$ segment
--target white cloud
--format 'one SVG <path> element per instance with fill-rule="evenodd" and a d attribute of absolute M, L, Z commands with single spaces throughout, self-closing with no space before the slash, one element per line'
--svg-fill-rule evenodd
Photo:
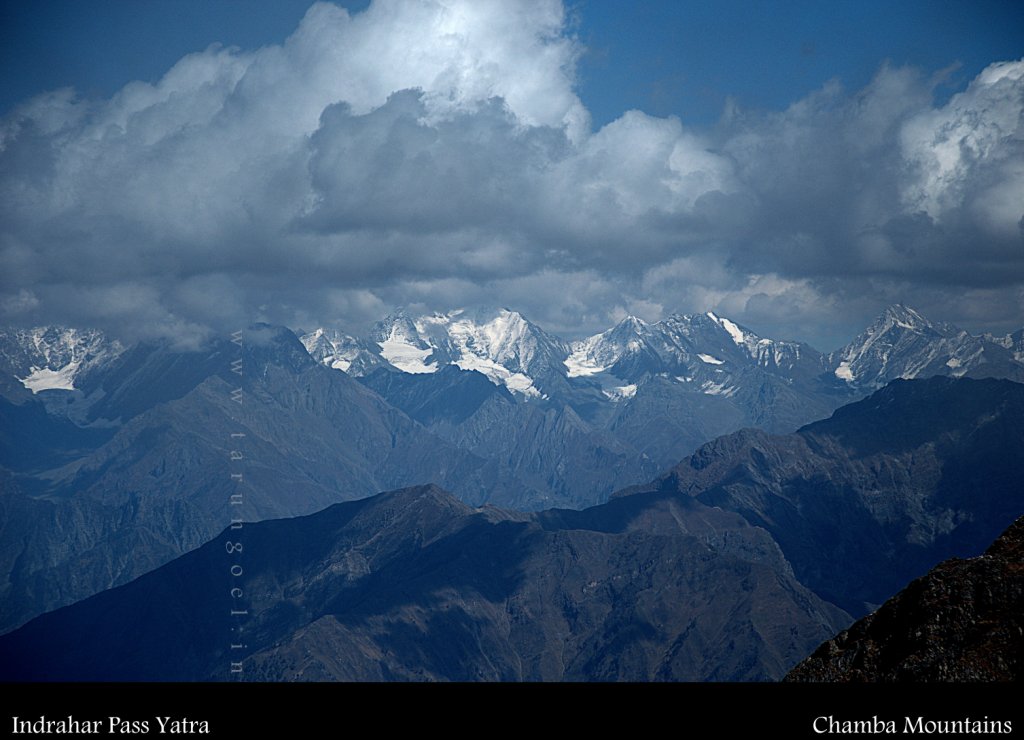
<path fill-rule="evenodd" d="M 84 102 L 65 89 L 26 102 L 0 123 L 0 320 L 58 320 L 97 324 L 131 333 L 202 333 L 205 327 L 257 317 L 307 326 L 320 320 L 366 321 L 387 305 L 418 302 L 438 310 L 472 303 L 505 304 L 563 331 L 590 331 L 625 311 L 654 319 L 672 311 L 714 308 L 755 325 L 758 312 L 772 325 L 814 332 L 855 310 L 872 311 L 882 299 L 926 297 L 933 288 L 984 291 L 995 316 L 1018 300 L 1024 269 L 1020 222 L 1024 212 L 1024 61 L 994 64 L 944 105 L 934 106 L 931 84 L 915 70 L 884 66 L 865 89 L 848 93 L 835 81 L 779 112 L 753 113 L 733 104 L 720 125 L 706 132 L 688 129 L 678 120 L 629 111 L 596 132 L 575 92 L 575 65 L 582 48 L 566 30 L 565 10 L 559 0 L 379 0 L 353 16 L 335 5 L 316 4 L 284 44 L 251 51 L 213 47 L 181 59 L 157 84 L 131 83 L 108 101 Z"/>
<path fill-rule="evenodd" d="M 924 110 L 906 122 L 901 131 L 902 156 L 914 168 L 902 194 L 906 208 L 923 210 L 934 219 L 941 220 L 946 213 L 967 204 L 976 204 L 994 228 L 1013 231 L 1018 228 L 1024 199 L 1024 179 L 1021 175 L 1024 134 L 1024 61 L 993 64 L 984 70 L 965 91 L 956 95 L 942 108 Z M 978 191 L 979 181 L 988 179 L 987 183 Z"/>

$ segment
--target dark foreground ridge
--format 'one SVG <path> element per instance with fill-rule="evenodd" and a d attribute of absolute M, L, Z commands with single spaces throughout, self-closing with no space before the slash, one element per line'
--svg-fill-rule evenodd
<path fill-rule="evenodd" d="M 38 618 L 0 639 L 0 680 L 464 680 L 777 680 L 809 650 L 850 622 L 850 617 L 801 586 L 770 536 L 737 516 L 677 495 L 623 499 L 581 512 L 561 510 L 529 515 L 492 508 L 473 509 L 435 486 L 385 493 L 361 501 L 339 504 L 311 516 L 246 525 L 243 538 L 230 530 L 206 545 L 130 583 Z M 252 616 L 233 633 L 229 609 L 244 608 Z M 244 539 L 244 558 L 227 558 L 228 540 Z M 231 579 L 230 562 L 241 562 L 245 576 Z M 244 675 L 229 675 L 230 661 L 242 660 Z M 245 590 L 236 603 L 228 593 L 234 585 Z M 230 651 L 233 641 L 247 647 Z"/>
<path fill-rule="evenodd" d="M 923 577 L 919 578 L 877 610 L 820 647 L 788 675 L 786 681 L 829 682 L 1021 681 L 1024 662 L 1024 517 L 1019 518 L 982 556 L 966 560 L 954 559 L 944 562 Z"/>

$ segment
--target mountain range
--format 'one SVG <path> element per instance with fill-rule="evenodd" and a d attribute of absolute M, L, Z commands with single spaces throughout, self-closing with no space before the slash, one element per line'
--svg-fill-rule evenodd
<path fill-rule="evenodd" d="M 157 341 L 124 345 L 95 331 L 52 328 L 7 331 L 0 335 L 0 565 L 0 632 L 8 632 L 40 614 L 129 582 L 214 538 L 235 516 L 249 522 L 310 514 L 335 503 L 412 485 L 435 483 L 472 508 L 490 504 L 506 510 L 583 509 L 607 501 L 615 490 L 635 490 L 712 439 L 711 449 L 760 450 L 765 445 L 799 446 L 805 468 L 839 488 L 866 475 L 860 458 L 822 453 L 815 431 L 780 436 L 870 392 L 896 376 L 1021 377 L 1020 334 L 978 337 L 927 321 L 907 307 L 894 306 L 846 349 L 827 357 L 804 344 L 765 339 L 716 313 L 682 316 L 651 324 L 633 318 L 582 342 L 564 342 L 511 311 L 410 317 L 398 311 L 360 339 L 323 328 L 300 337 L 285 328 L 256 325 L 243 332 L 241 347 L 226 338 L 192 350 Z M 731 510 L 772 534 L 800 581 L 849 615 L 859 616 L 941 558 L 992 537 L 1005 512 L 996 507 L 964 525 L 955 507 L 942 510 L 949 520 L 933 521 L 902 499 L 925 496 L 911 486 L 891 487 L 889 505 L 908 521 L 891 547 L 830 592 L 810 545 L 801 551 L 802 536 L 821 546 L 833 537 L 827 512 L 800 522 L 798 529 L 776 528 L 779 496 L 807 509 L 793 490 L 817 486 L 818 477 L 796 484 L 773 471 L 744 505 L 733 501 Z M 906 470 L 882 455 L 875 464 L 915 479 L 930 464 L 929 486 L 952 469 L 940 450 L 923 447 Z M 233 434 L 245 434 L 246 505 L 240 510 L 231 505 Z M 869 506 L 857 505 L 868 532 L 895 526 Z M 907 564 L 875 582 L 866 573 L 888 557 Z M 971 479 L 971 461 L 995 454 L 980 448 L 952 461 Z M 716 463 L 736 474 L 745 470 L 742 457 Z M 709 488 L 700 498 L 716 507 L 723 490 Z M 1012 481 L 1015 474 L 994 460 L 992 470 Z M 245 404 L 233 402 L 237 388 L 244 390 Z M 232 362 L 241 360 L 242 376 L 233 373 Z M 736 432 L 751 425 L 765 432 Z"/>
<path fill-rule="evenodd" d="M 479 372 L 515 394 L 534 399 L 569 393 L 565 380 L 590 379 L 568 385 L 578 392 L 596 386 L 607 400 L 618 403 L 633 397 L 637 385 L 653 377 L 668 377 L 692 391 L 731 397 L 740 390 L 733 376 L 755 369 L 793 384 L 822 383 L 819 392 L 838 388 L 873 391 L 892 380 L 945 375 L 956 377 L 1007 377 L 1020 382 L 1024 377 L 1024 329 L 1001 338 L 988 334 L 976 336 L 947 323 L 931 321 L 907 305 L 892 305 L 848 345 L 827 355 L 804 343 L 762 337 L 751 330 L 713 312 L 673 316 L 651 324 L 630 315 L 610 329 L 579 341 L 567 341 L 548 333 L 513 310 L 411 316 L 402 308 L 376 324 L 366 337 L 359 338 L 324 327 L 302 335 L 301 339 L 314 359 L 358 377 L 383 367 L 409 374 L 431 374 L 448 365 Z"/>
<path fill-rule="evenodd" d="M 435 486 L 419 486 L 329 507 L 309 516 L 247 524 L 242 533 L 227 528 L 213 541 L 124 585 L 37 618 L 0 639 L 0 677 L 11 680 L 226 680 L 231 660 L 241 660 L 251 680 L 778 680 L 819 644 L 945 558 L 975 556 L 1024 509 L 1024 486 L 1015 463 L 1024 453 L 1024 385 L 1005 380 L 938 378 L 896 382 L 789 436 L 746 430 L 710 442 L 667 473 L 584 510 L 556 509 L 533 513 L 466 504 Z M 229 618 L 231 586 L 241 583 L 247 621 L 236 623 Z M 243 567 L 245 578 L 232 582 L 230 561 Z M 244 539 L 244 551 L 231 561 L 232 542 Z M 236 634 L 244 635 L 243 649 L 229 648 Z"/>
<path fill-rule="evenodd" d="M 631 316 L 604 332 L 572 343 L 555 337 L 513 311 L 411 315 L 400 309 L 377 324 L 364 338 L 322 328 L 302 335 L 302 342 L 316 360 L 354 376 L 442 437 L 484 455 L 497 450 L 532 485 L 575 507 L 599 502 L 605 494 L 671 466 L 702 443 L 747 426 L 788 433 L 897 379 L 924 377 L 998 377 L 1024 382 L 1020 332 L 1003 337 L 975 336 L 947 324 L 932 322 L 907 306 L 893 305 L 846 347 L 827 355 L 803 343 L 765 338 L 715 312 L 676 316 L 651 324 Z M 480 373 L 496 387 L 490 394 L 479 383 L 471 394 L 453 368 Z M 604 486 L 564 475 L 564 470 L 603 470 Z"/>

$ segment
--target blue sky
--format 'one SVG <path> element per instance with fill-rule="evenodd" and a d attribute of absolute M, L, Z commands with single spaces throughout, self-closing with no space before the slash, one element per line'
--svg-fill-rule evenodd
<path fill-rule="evenodd" d="M 868 0 L 823 2 L 812 0 L 717 0 L 713 2 L 623 2 L 619 0 L 575 0 L 568 6 L 576 21 L 572 29 L 587 48 L 580 66 L 579 93 L 599 126 L 633 107 L 658 116 L 675 115 L 692 124 L 713 124 L 730 95 L 742 106 L 781 109 L 834 77 L 851 89 L 866 85 L 884 60 L 935 72 L 956 65 L 936 94 L 949 96 L 994 60 L 1024 56 L 1024 3 L 1006 0 Z M 252 48 L 281 42 L 294 30 L 311 3 L 306 0 L 34 0 L 30 2 L 5 2 L 0 10 L 0 110 L 5 111 L 26 97 L 69 84 L 85 95 L 108 96 L 131 80 L 155 81 L 182 56 L 216 43 Z M 335 3 L 356 12 L 366 8 L 368 0 Z"/>
<path fill-rule="evenodd" d="M 579 34 L 590 50 L 582 69 L 581 96 L 601 123 L 614 118 L 627 108 L 638 108 L 656 115 L 674 114 L 694 123 L 711 123 L 721 112 L 726 96 L 733 96 L 742 105 L 778 110 L 835 77 L 854 90 L 867 84 L 884 60 L 934 71 L 958 64 L 944 93 L 963 85 L 994 59 L 1019 58 L 1024 52 L 1024 3 L 1001 0 L 830 0 L 721 0 L 714 2 L 617 2 L 605 0 L 582 0 L 578 5 L 581 21 Z"/>
<path fill-rule="evenodd" d="M 0 323 L 94 325 L 126 338 L 155 335 L 192 338 L 259 319 L 301 328 L 328 324 L 358 332 L 399 304 L 423 311 L 507 305 L 557 333 L 573 338 L 604 329 L 629 314 L 655 321 L 677 312 L 716 311 L 766 336 L 801 339 L 827 350 L 843 343 L 892 302 L 972 330 L 1011 331 L 1024 323 L 1024 2 L 930 0 L 838 2 L 612 2 L 608 0 L 390 0 L 307 7 L 305 0 L 39 0 L 0 5 Z"/>

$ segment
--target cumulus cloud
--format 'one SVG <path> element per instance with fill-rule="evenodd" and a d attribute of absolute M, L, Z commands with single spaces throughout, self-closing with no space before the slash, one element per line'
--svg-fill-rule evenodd
<path fill-rule="evenodd" d="M 157 334 L 195 337 L 259 318 L 304 327 L 327 322 L 359 327 L 398 303 L 431 309 L 503 303 L 567 335 L 594 330 L 629 312 L 654 320 L 674 311 L 717 309 L 762 331 L 829 343 L 889 300 L 906 300 L 945 319 L 1010 326 L 1024 314 L 1024 61 L 996 62 L 942 106 L 934 103 L 932 83 L 921 71 L 884 65 L 862 91 L 830 83 L 779 112 L 748 111 L 732 103 L 716 127 L 693 131 L 679 120 L 630 111 L 595 132 L 575 91 L 575 65 L 582 49 L 568 30 L 559 0 L 377 0 L 355 16 L 326 2 L 314 5 L 284 44 L 251 51 L 215 47 L 184 57 L 155 84 L 131 83 L 107 101 L 83 101 L 71 90 L 58 90 L 25 102 L 0 122 L 0 322 L 54 321 L 97 324 L 127 337 Z"/>

